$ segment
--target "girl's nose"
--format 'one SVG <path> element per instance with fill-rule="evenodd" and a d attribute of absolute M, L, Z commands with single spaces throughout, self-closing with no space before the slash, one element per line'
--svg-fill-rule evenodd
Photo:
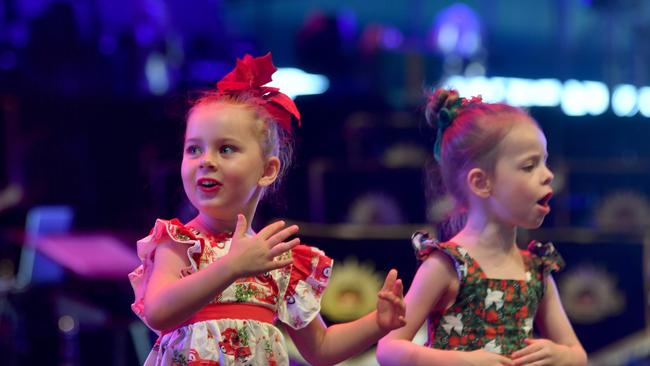
<path fill-rule="evenodd" d="M 553 181 L 554 177 L 554 175 L 551 170 L 547 167 L 546 169 L 546 173 L 544 181 L 544 184 L 549 184 Z"/>
<path fill-rule="evenodd" d="M 207 157 L 203 157 L 200 161 L 200 168 L 205 169 L 212 169 L 216 168 L 216 164 L 214 162 L 212 158 L 205 156 Z"/>

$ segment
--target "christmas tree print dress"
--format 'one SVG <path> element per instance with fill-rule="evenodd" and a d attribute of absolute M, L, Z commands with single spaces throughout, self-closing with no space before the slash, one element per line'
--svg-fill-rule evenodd
<path fill-rule="evenodd" d="M 238 279 L 190 319 L 176 328 L 157 332 L 159 337 L 144 365 L 184 366 L 189 365 L 288 365 L 289 361 L 282 333 L 274 325 L 276 319 L 295 329 L 303 328 L 316 317 L 320 310 L 320 298 L 328 282 L 333 260 L 318 249 L 300 244 L 281 256 L 282 259 L 290 257 L 294 260 L 291 265 L 256 276 Z M 216 237 L 200 232 L 194 228 L 184 225 L 176 219 L 164 220 L 158 219 L 149 235 L 138 242 L 138 254 L 143 263 L 129 275 L 136 299 L 132 305 L 133 311 L 147 324 L 144 312 L 144 293 L 152 271 L 155 251 L 159 244 L 170 240 L 187 247 L 187 256 L 191 265 L 182 271 L 181 276 L 187 276 L 204 268 L 229 252 L 231 237 L 227 234 Z"/>
<path fill-rule="evenodd" d="M 412 239 L 418 261 L 424 261 L 433 251 L 440 251 L 449 257 L 454 264 L 460 283 L 457 296 L 454 303 L 446 309 L 434 309 L 428 318 L 427 327 L 428 340 L 425 345 L 436 349 L 449 350 L 470 351 L 480 349 L 508 356 L 513 352 L 525 347 L 524 339 L 533 337 L 533 323 L 538 306 L 544 294 L 545 286 L 545 279 L 551 271 L 557 271 L 564 266 L 564 262 L 551 243 L 532 242 L 527 249 L 521 251 L 526 268 L 526 276 L 525 280 L 487 278 L 478 263 L 472 259 L 464 248 L 452 242 L 441 243 L 429 238 L 427 233 L 416 232 Z"/>

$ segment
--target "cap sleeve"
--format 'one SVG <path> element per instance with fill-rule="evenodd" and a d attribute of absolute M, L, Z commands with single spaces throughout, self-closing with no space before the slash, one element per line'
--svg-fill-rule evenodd
<path fill-rule="evenodd" d="M 146 323 L 144 316 L 144 304 L 143 300 L 147 285 L 152 271 L 156 248 L 161 244 L 170 240 L 174 242 L 187 246 L 187 255 L 190 262 L 190 266 L 183 270 L 181 275 L 186 275 L 197 270 L 197 264 L 202 250 L 201 241 L 192 232 L 176 219 L 168 220 L 158 219 L 148 236 L 142 239 L 137 242 L 137 252 L 142 264 L 129 274 L 129 280 L 133 288 L 135 297 L 134 302 L 131 306 L 132 310 Z"/>
<path fill-rule="evenodd" d="M 446 255 L 451 261 L 457 273 L 458 277 L 461 282 L 467 274 L 467 268 L 466 253 L 464 249 L 450 242 L 444 243 L 440 243 L 437 239 L 431 238 L 429 233 L 424 231 L 416 231 L 411 238 L 412 245 L 415 251 L 415 255 L 419 265 L 430 256 L 434 252 L 438 251 Z"/>
<path fill-rule="evenodd" d="M 537 268 L 539 268 L 543 278 L 552 272 L 556 272 L 564 268 L 565 264 L 564 260 L 551 242 L 543 243 L 536 241 L 532 241 L 528 246 L 528 251 L 533 254 L 532 257 Z"/>
<path fill-rule="evenodd" d="M 323 292 L 327 286 L 332 268 L 333 260 L 325 255 L 322 251 L 314 247 L 303 245 L 298 245 L 291 250 L 293 262 L 291 267 L 289 284 L 285 293 L 284 300 L 280 302 L 278 310 L 278 319 L 295 329 L 301 329 L 312 321 L 320 311 L 320 302 Z"/>

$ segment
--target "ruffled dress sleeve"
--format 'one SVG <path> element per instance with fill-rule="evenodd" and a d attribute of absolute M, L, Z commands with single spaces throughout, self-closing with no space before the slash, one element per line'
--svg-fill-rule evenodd
<path fill-rule="evenodd" d="M 298 245 L 291 250 L 293 262 L 291 266 L 289 283 L 283 300 L 278 305 L 278 319 L 294 329 L 301 329 L 311 322 L 320 311 L 320 303 L 322 295 L 328 283 L 332 268 L 333 260 L 325 255 L 322 251 L 314 247 L 303 245 Z"/>
<path fill-rule="evenodd" d="M 528 246 L 528 251 L 532 254 L 533 262 L 543 276 L 544 278 L 552 272 L 560 271 L 565 265 L 564 260 L 551 242 L 542 243 L 538 241 L 532 241 Z"/>
<path fill-rule="evenodd" d="M 552 243 L 549 242 L 543 243 L 536 241 L 532 241 L 528 246 L 528 252 L 531 253 L 531 258 L 534 274 L 537 280 L 540 284 L 539 289 L 538 298 L 542 299 L 546 290 L 547 277 L 553 272 L 559 271 L 566 265 L 563 259 Z"/>
<path fill-rule="evenodd" d="M 466 254 L 462 248 L 452 243 L 440 243 L 436 238 L 431 238 L 429 233 L 424 231 L 417 231 L 412 235 L 411 240 L 412 244 L 418 264 L 419 265 L 429 257 L 434 252 L 438 251 L 446 255 L 451 261 L 457 273 L 459 280 L 462 282 L 467 274 L 468 269 L 466 257 Z"/>
<path fill-rule="evenodd" d="M 135 298 L 131 307 L 135 314 L 143 320 L 148 325 L 144 315 L 144 296 L 153 268 L 156 248 L 162 243 L 172 241 L 181 245 L 187 246 L 187 255 L 190 262 L 190 266 L 182 270 L 181 276 L 185 276 L 198 270 L 198 263 L 202 250 L 202 242 L 187 228 L 182 223 L 176 219 L 168 220 L 158 219 L 155 224 L 149 235 L 137 242 L 137 252 L 142 264 L 129 274 L 129 279 L 134 291 Z"/>

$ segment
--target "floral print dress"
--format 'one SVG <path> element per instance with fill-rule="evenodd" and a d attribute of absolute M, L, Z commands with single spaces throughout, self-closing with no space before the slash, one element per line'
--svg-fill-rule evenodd
<path fill-rule="evenodd" d="M 441 251 L 451 259 L 455 267 L 460 283 L 457 296 L 454 303 L 446 309 L 433 310 L 428 319 L 427 330 L 428 338 L 426 346 L 438 349 L 468 351 L 480 349 L 508 356 L 513 352 L 526 346 L 524 339 L 533 337 L 533 323 L 539 303 L 544 295 L 545 279 L 551 271 L 556 271 L 564 267 L 564 262 L 551 243 L 532 242 L 527 249 L 521 251 L 527 271 L 525 280 L 487 278 L 479 265 L 464 248 L 453 242 L 440 243 L 430 239 L 426 233 L 416 232 L 412 239 L 418 261 L 424 261 L 433 251 Z"/>
<path fill-rule="evenodd" d="M 184 366 L 189 365 L 288 365 L 289 361 L 283 335 L 273 324 L 277 319 L 295 329 L 304 327 L 319 314 L 321 296 L 328 282 L 333 260 L 318 249 L 300 244 L 280 258 L 292 257 L 292 265 L 256 276 L 238 279 L 191 319 L 174 329 L 157 332 L 160 336 L 144 365 Z M 184 225 L 177 220 L 164 220 L 158 219 L 149 235 L 138 242 L 138 254 L 143 263 L 128 276 L 135 291 L 135 300 L 132 306 L 133 311 L 147 324 L 144 312 L 144 293 L 151 274 L 156 247 L 161 243 L 171 240 L 187 247 L 187 255 L 191 265 L 182 271 L 181 276 L 187 276 L 204 268 L 228 253 L 231 241 L 230 235 L 211 236 Z"/>

